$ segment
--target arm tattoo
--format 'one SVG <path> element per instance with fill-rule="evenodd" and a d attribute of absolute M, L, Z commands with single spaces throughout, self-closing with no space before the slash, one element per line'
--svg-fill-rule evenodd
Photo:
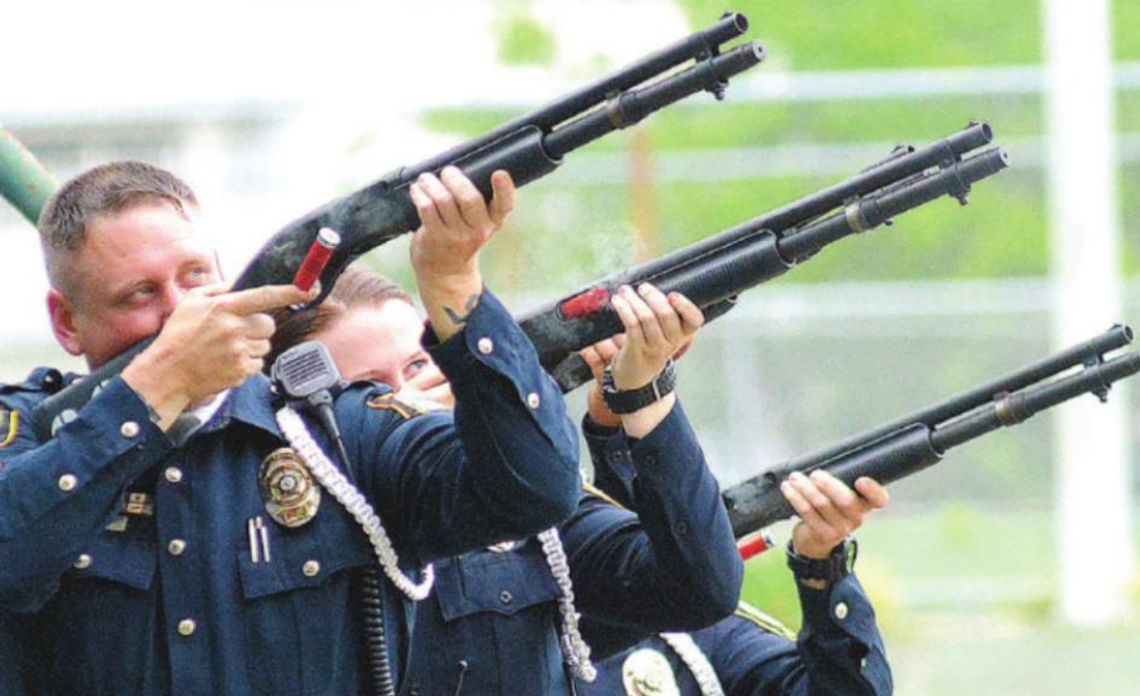
<path fill-rule="evenodd" d="M 473 294 L 468 297 L 465 303 L 465 314 L 461 315 L 457 314 L 454 310 L 449 307 L 444 306 L 443 309 L 451 321 L 458 326 L 463 326 L 467 321 L 469 317 L 478 304 L 479 298 L 479 294 Z"/>

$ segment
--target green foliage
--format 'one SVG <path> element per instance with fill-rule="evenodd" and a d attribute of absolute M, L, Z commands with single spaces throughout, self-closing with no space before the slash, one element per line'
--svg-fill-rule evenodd
<path fill-rule="evenodd" d="M 518 65 L 525 64 L 548 65 L 553 61 L 557 50 L 556 36 L 529 13 L 521 10 L 516 10 L 495 23 L 494 32 L 499 43 L 497 56 L 501 62 L 507 65 Z"/>
<path fill-rule="evenodd" d="M 748 15 L 752 26 L 750 35 L 766 42 L 773 63 L 799 70 L 827 70 L 929 66 L 954 66 L 1033 63 L 1041 59 L 1040 0 L 1004 0 L 998 4 L 989 0 L 880 0 L 872 3 L 843 0 L 774 3 L 757 0 L 741 0 L 727 5 L 721 0 L 679 0 L 693 28 L 708 25 L 728 7 Z"/>
<path fill-rule="evenodd" d="M 1136 32 L 1135 28 L 1140 25 L 1140 4 L 1132 0 L 1116 0 L 1112 4 L 1112 30 L 1113 54 L 1116 60 L 1140 60 L 1140 33 Z"/>
<path fill-rule="evenodd" d="M 777 547 L 749 561 L 745 566 L 745 579 L 741 599 L 777 619 L 794 631 L 798 631 L 802 621 L 799 605 L 799 601 L 792 576 L 785 564 L 785 557 L 783 551 Z"/>

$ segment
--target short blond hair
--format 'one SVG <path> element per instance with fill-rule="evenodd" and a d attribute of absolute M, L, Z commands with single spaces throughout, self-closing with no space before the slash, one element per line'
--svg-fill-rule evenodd
<path fill-rule="evenodd" d="M 38 227 L 46 268 L 51 285 L 66 296 L 72 296 L 77 288 L 69 271 L 71 258 L 85 243 L 88 223 L 101 216 L 114 215 L 144 203 L 167 202 L 188 217 L 188 208 L 198 208 L 197 198 L 191 188 L 174 174 L 149 164 L 135 161 L 117 161 L 92 168 L 66 182 L 45 205 L 38 222 Z"/>

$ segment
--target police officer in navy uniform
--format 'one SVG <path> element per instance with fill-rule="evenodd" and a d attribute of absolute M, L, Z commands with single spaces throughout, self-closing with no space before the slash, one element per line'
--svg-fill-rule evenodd
<path fill-rule="evenodd" d="M 578 684 L 578 694 L 649 696 L 867 695 L 882 696 L 893 692 L 891 672 L 871 604 L 853 571 L 853 542 L 846 538 L 870 512 L 888 503 L 887 490 L 869 478 L 856 481 L 857 496 L 836 478 L 822 471 L 809 476 L 796 476 L 784 488 L 785 495 L 802 519 L 796 525 L 786 553 L 800 599 L 803 621 L 798 637 L 759 610 L 742 603 L 733 615 L 697 632 L 657 634 L 599 664 L 595 682 Z M 632 492 L 639 474 L 610 437 L 612 420 L 598 407 L 590 411 L 597 421 L 584 429 L 595 470 L 595 485 L 609 493 L 616 504 L 635 507 L 638 501 Z"/>
<path fill-rule="evenodd" d="M 591 492 L 585 493 L 569 520 L 532 538 L 512 539 L 436 563 L 437 580 L 432 595 L 417 605 L 409 663 L 401 694 L 499 694 L 510 696 L 571 693 L 573 675 L 589 680 L 593 669 L 590 660 L 631 643 L 631 637 L 666 629 L 683 630 L 703 627 L 730 613 L 735 608 L 742 578 L 742 565 L 716 483 L 672 389 L 665 382 L 668 359 L 702 324 L 700 309 L 679 295 L 667 296 L 649 286 L 621 289 L 613 302 L 631 337 L 621 349 L 607 341 L 588 352 L 596 363 L 613 362 L 614 399 L 625 412 L 612 441 L 639 469 L 640 518 Z M 316 339 L 326 346 L 345 380 L 372 379 L 386 383 L 411 404 L 431 400 L 447 406 L 447 384 L 415 340 L 421 326 L 411 298 L 381 276 L 362 268 L 350 268 L 341 276 L 324 305 L 281 317 L 273 351 L 279 353 L 302 341 Z M 617 388 L 657 384 L 657 390 L 640 393 Z M 582 613 L 581 624 L 568 618 Z"/>
<path fill-rule="evenodd" d="M 40 223 L 52 286 L 49 301 L 53 330 L 63 346 L 95 367 L 156 330 L 159 337 L 46 442 L 7 459 L 0 477 L 0 610 L 33 616 L 34 676 L 47 692 L 59 694 L 355 694 L 364 686 L 364 664 L 346 571 L 375 562 L 374 551 L 345 506 L 311 475 L 312 446 L 329 448 L 320 432 L 275 405 L 260 370 L 274 326 L 265 311 L 312 299 L 290 285 L 231 292 L 219 287 L 215 257 L 196 227 L 197 205 L 188 187 L 170 174 L 136 162 L 99 166 L 64 185 L 46 209 Z M 458 169 L 446 169 L 440 178 L 425 174 L 410 191 L 424 226 L 412 240 L 412 261 L 431 325 L 423 341 L 454 387 L 456 413 L 418 414 L 399 407 L 384 387 L 364 383 L 341 393 L 334 404 L 361 496 L 350 501 L 355 510 L 365 503 L 381 515 L 361 518 L 386 527 L 387 555 L 398 577 L 382 591 L 390 661 L 397 676 L 406 650 L 405 598 L 429 585 L 431 560 L 548 528 L 575 509 L 579 488 L 575 431 L 565 417 L 560 393 L 539 366 L 528 341 L 499 302 L 482 285 L 476 257 L 513 206 L 513 185 L 502 171 L 493 177 L 494 199 L 488 205 Z"/>

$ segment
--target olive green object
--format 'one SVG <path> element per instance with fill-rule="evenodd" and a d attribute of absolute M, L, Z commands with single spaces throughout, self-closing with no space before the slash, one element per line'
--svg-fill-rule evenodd
<path fill-rule="evenodd" d="M 0 194 L 7 200 L 28 220 L 35 226 L 41 211 L 48 199 L 59 188 L 59 181 L 8 131 L 0 126 Z"/>

